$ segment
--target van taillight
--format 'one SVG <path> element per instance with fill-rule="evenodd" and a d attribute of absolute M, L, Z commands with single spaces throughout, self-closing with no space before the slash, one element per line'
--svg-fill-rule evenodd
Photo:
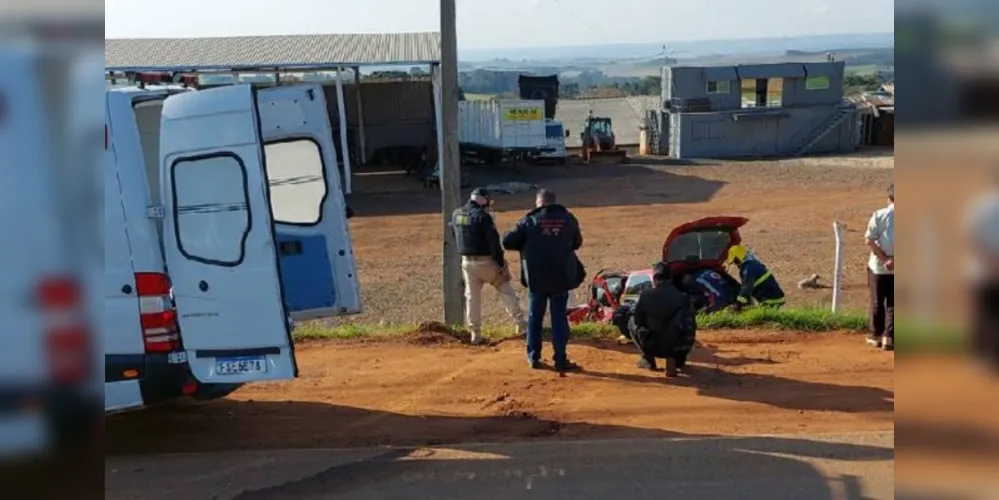
<path fill-rule="evenodd" d="M 176 311 L 170 298 L 171 283 L 168 277 L 161 273 L 135 273 L 136 289 L 140 306 L 140 322 L 143 333 L 145 352 L 150 353 L 170 353 L 181 349 L 180 340 L 177 324 Z"/>
<path fill-rule="evenodd" d="M 71 384 L 81 382 L 87 379 L 92 369 L 91 344 L 90 331 L 85 321 L 82 296 L 78 283 L 72 277 L 48 277 L 39 281 L 36 292 L 36 301 L 45 319 L 45 330 L 44 337 L 50 375 L 56 384 Z"/>

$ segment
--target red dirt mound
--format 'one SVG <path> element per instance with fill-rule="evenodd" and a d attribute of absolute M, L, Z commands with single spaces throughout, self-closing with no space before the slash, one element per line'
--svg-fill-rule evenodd
<path fill-rule="evenodd" d="M 448 345 L 468 343 L 463 333 L 439 322 L 422 322 L 414 331 L 406 333 L 401 337 L 404 342 L 409 344 L 421 346 L 431 346 Z"/>

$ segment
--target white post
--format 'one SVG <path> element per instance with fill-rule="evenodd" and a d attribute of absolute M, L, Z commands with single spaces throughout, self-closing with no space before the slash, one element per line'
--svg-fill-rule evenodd
<path fill-rule="evenodd" d="M 834 221 L 833 225 L 835 237 L 835 253 L 834 264 L 832 302 L 831 310 L 834 313 L 838 312 L 839 304 L 839 298 L 841 287 L 841 280 L 843 272 L 843 236 L 846 226 L 842 222 Z"/>
<path fill-rule="evenodd" d="M 444 146 L 442 102 L 441 69 L 439 64 L 435 64 L 431 66 L 431 73 L 436 125 L 437 153 L 437 163 L 434 168 L 434 172 L 438 174 L 438 178 L 441 173 L 440 169 Z"/>
<path fill-rule="evenodd" d="M 346 116 L 346 110 L 343 86 L 343 68 L 337 68 L 336 73 L 336 87 L 339 121 L 340 127 L 341 156 L 343 164 L 343 182 L 345 194 L 352 194 L 352 172 L 349 153 L 348 142 L 348 124 Z"/>
<path fill-rule="evenodd" d="M 936 235 L 935 222 L 932 218 L 924 217 L 921 222 L 919 229 L 919 243 L 916 248 L 921 249 L 920 255 L 921 275 L 918 282 L 922 285 L 918 288 L 918 304 L 919 318 L 922 324 L 931 325 L 935 324 L 937 311 L 936 302 L 936 295 L 939 289 L 936 271 L 941 261 L 938 257 L 937 252 L 939 241 Z"/>
<path fill-rule="evenodd" d="M 360 155 L 359 160 L 359 165 L 367 165 L 366 141 L 365 124 L 364 117 L 361 80 L 360 67 L 353 67 L 357 106 L 358 112 L 358 135 Z"/>

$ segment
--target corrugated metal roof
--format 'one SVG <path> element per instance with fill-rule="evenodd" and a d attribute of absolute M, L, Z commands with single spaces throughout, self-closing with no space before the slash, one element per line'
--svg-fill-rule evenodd
<path fill-rule="evenodd" d="M 105 71 L 158 70 L 166 71 L 273 68 L 306 69 L 322 67 L 402 64 L 428 64 L 440 62 L 440 34 L 436 32 L 419 33 L 297 35 L 189 38 L 105 39 Z"/>

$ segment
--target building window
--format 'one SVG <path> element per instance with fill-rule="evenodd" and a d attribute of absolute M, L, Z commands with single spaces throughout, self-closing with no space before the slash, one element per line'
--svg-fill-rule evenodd
<path fill-rule="evenodd" d="M 784 78 L 771 78 L 769 79 L 749 79 L 740 81 L 741 107 L 745 109 L 748 108 L 778 108 L 783 106 L 783 96 Z"/>
<path fill-rule="evenodd" d="M 741 108 L 753 108 L 757 107 L 757 80 L 754 79 L 740 80 Z"/>
<path fill-rule="evenodd" d="M 707 94 L 729 94 L 731 91 L 731 81 L 707 81 Z"/>
<path fill-rule="evenodd" d="M 241 160 L 230 152 L 210 156 L 178 161 L 172 167 L 175 219 L 179 250 L 187 258 L 199 262 L 224 266 L 238 265 L 243 259 L 246 239 L 250 229 L 246 172 Z"/>
<path fill-rule="evenodd" d="M 806 90 L 825 90 L 829 89 L 831 85 L 830 78 L 827 76 L 817 76 L 815 77 L 808 77 L 805 82 Z"/>
<path fill-rule="evenodd" d="M 321 151 L 317 143 L 309 139 L 296 140 L 266 144 L 264 148 L 266 168 L 270 189 L 273 220 L 278 223 L 301 225 L 315 225 L 321 220 L 321 212 L 327 193 L 327 185 Z"/>
<path fill-rule="evenodd" d="M 767 107 L 776 108 L 783 107 L 783 98 L 784 78 L 770 78 L 767 82 Z"/>

